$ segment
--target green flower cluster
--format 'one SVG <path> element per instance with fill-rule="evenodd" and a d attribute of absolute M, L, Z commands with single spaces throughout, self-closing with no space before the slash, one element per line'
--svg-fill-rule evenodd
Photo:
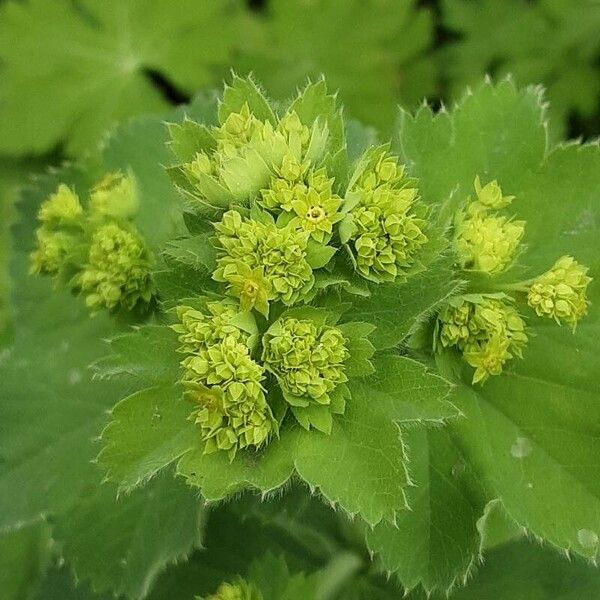
<path fill-rule="evenodd" d="M 306 231 L 298 230 L 291 224 L 280 228 L 273 222 L 263 222 L 241 217 L 239 212 L 232 210 L 225 213 L 221 221 L 214 226 L 218 236 L 219 256 L 213 277 L 216 281 L 229 283 L 228 292 L 241 298 L 243 308 L 255 307 L 266 316 L 268 308 L 268 301 L 278 301 L 288 306 L 297 302 L 308 295 L 314 283 L 314 277 L 311 266 L 307 261 L 307 245 L 310 234 Z"/>
<path fill-rule="evenodd" d="M 456 214 L 454 244 L 462 274 L 468 284 L 466 295 L 451 300 L 438 314 L 433 346 L 439 350 L 449 347 L 457 347 L 466 362 L 475 368 L 473 382 L 483 382 L 491 375 L 500 375 L 506 362 L 515 357 L 522 358 L 522 351 L 527 342 L 524 323 L 515 304 L 529 305 L 538 316 L 553 318 L 559 325 L 563 321 L 575 328 L 578 320 L 586 313 L 589 303 L 586 292 L 591 279 L 587 274 L 588 269 L 569 256 L 560 257 L 551 269 L 537 277 L 516 283 L 496 282 L 496 277 L 505 271 L 515 260 L 524 231 L 525 222 L 498 215 L 497 211 L 510 205 L 514 196 L 504 196 L 496 180 L 482 186 L 478 176 L 474 184 L 476 195 L 475 201 L 468 197 L 465 207 Z M 476 294 L 468 294 L 470 285 L 475 285 Z M 471 270 L 486 274 L 484 278 Z"/>
<path fill-rule="evenodd" d="M 348 356 L 347 343 L 341 331 L 335 327 L 324 325 L 319 326 L 310 319 L 280 318 L 268 330 L 264 338 L 262 358 L 267 369 L 276 376 L 287 401 L 294 406 L 306 407 L 312 402 L 326 406 L 331 403 L 330 394 L 341 384 L 348 380 L 344 372 L 344 363 Z"/>
<path fill-rule="evenodd" d="M 403 166 L 385 149 L 379 149 L 365 156 L 350 185 L 346 196 L 345 209 L 349 214 L 343 222 L 341 235 L 342 241 L 351 243 L 358 272 L 364 277 L 375 282 L 393 281 L 408 270 L 414 264 L 416 253 L 428 239 L 424 233 L 425 221 L 417 216 L 415 209 L 418 193 L 413 181 L 406 177 Z"/>
<path fill-rule="evenodd" d="M 499 294 L 495 296 L 473 295 L 461 296 L 450 301 L 439 313 L 437 324 L 437 338 L 441 348 L 456 347 L 469 365 L 475 368 L 473 383 L 483 382 L 491 375 L 497 375 L 501 373 L 506 362 L 514 357 L 522 358 L 522 352 L 528 340 L 524 321 L 508 296 Z"/>
<path fill-rule="evenodd" d="M 86 261 L 74 279 L 74 285 L 85 297 L 86 305 L 96 312 L 104 308 L 112 310 L 120 306 L 132 311 L 139 303 L 147 305 L 151 302 L 154 292 L 151 270 L 152 266 L 148 251 L 139 234 L 130 226 L 120 225 L 115 222 L 109 222 L 100 226 L 93 232 Z"/>
<path fill-rule="evenodd" d="M 460 268 L 472 271 L 478 271 L 492 275 L 504 272 L 513 261 L 524 233 L 525 222 L 499 215 L 497 211 L 510 205 L 514 197 L 504 195 L 495 180 L 482 187 L 478 176 L 475 181 L 476 200 L 467 199 L 466 210 L 458 212 L 455 221 L 455 231 L 454 244 Z"/>
<path fill-rule="evenodd" d="M 205 599 L 206 600 L 263 600 L 263 595 L 254 585 L 243 580 L 239 579 L 236 583 L 224 583 L 220 585 L 216 592 Z M 204 600 L 202 599 L 197 597 L 197 600 Z"/>
<path fill-rule="evenodd" d="M 589 302 L 586 296 L 587 288 L 592 279 L 587 275 L 588 269 L 569 256 L 563 256 L 556 261 L 552 268 L 535 279 L 528 290 L 527 297 L 528 304 L 533 308 L 538 316 L 553 318 L 559 325 L 563 320 L 574 328 L 580 318 L 586 314 Z"/>
<path fill-rule="evenodd" d="M 308 231 L 314 240 L 320 243 L 327 243 L 332 237 L 334 225 L 341 220 L 343 216 L 339 209 L 342 204 L 342 199 L 333 192 L 334 179 L 329 177 L 325 168 L 313 169 L 309 161 L 301 163 L 293 154 L 285 155 L 282 165 L 271 179 L 269 188 L 261 190 L 261 197 L 260 202 L 263 207 L 276 214 L 287 213 L 280 222 L 291 222 L 300 229 Z"/>
<path fill-rule="evenodd" d="M 178 350 L 186 355 L 181 363 L 183 370 L 182 382 L 186 388 L 186 397 L 198 406 L 191 417 L 200 428 L 205 445 L 205 454 L 221 450 L 227 451 L 233 460 L 238 450 L 251 447 L 258 449 L 267 442 L 276 425 L 266 399 L 263 384 L 264 368 L 252 359 L 249 346 L 251 335 L 236 324 L 236 318 L 239 314 L 235 306 L 220 302 L 206 303 L 206 313 L 184 306 L 177 308 L 179 322 L 172 328 L 178 333 L 181 346 Z"/>
<path fill-rule="evenodd" d="M 31 272 L 50 275 L 70 288 L 73 292 L 83 294 L 89 307 L 94 311 L 122 308 L 132 310 L 137 307 L 147 307 L 152 301 L 155 293 L 151 271 L 153 263 L 152 256 L 130 220 L 136 212 L 138 203 L 136 186 L 133 177 L 112 172 L 90 191 L 88 210 L 84 211 L 79 198 L 74 191 L 63 184 L 41 205 L 38 216 L 41 225 L 36 232 L 37 245 L 31 256 Z"/>
<path fill-rule="evenodd" d="M 217 127 L 203 128 L 202 134 L 206 141 L 205 147 L 197 151 L 192 159 L 181 165 L 181 171 L 191 186 L 191 193 L 201 202 L 215 207 L 224 198 L 229 197 L 242 201 L 247 200 L 268 184 L 270 176 L 281 169 L 285 172 L 284 159 L 301 161 L 318 159 L 324 148 L 308 157 L 309 146 L 314 133 L 307 125 L 303 124 L 295 111 L 291 110 L 276 122 L 273 113 L 266 119 L 260 119 L 254 115 L 246 101 L 238 111 L 230 112 Z"/>

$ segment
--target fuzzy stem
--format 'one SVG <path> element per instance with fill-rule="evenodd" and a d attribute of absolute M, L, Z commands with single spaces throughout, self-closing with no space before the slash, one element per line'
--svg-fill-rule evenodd
<path fill-rule="evenodd" d="M 339 593 L 363 566 L 363 562 L 357 554 L 346 551 L 342 551 L 333 558 L 324 570 L 320 585 L 316 596 L 316 600 L 332 600 L 338 597 Z"/>

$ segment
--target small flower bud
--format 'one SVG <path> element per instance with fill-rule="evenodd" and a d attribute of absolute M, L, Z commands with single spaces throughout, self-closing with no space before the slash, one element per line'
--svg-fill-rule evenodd
<path fill-rule="evenodd" d="M 477 199 L 478 200 L 470 205 L 480 210 L 498 210 L 510 205 L 514 198 L 514 196 L 503 196 L 502 191 L 496 180 L 490 182 L 483 187 L 478 176 L 475 179 L 474 185 Z"/>
<path fill-rule="evenodd" d="M 501 273 L 508 268 L 516 256 L 524 232 L 525 222 L 497 215 L 494 211 L 506 207 L 512 202 L 514 196 L 503 196 L 501 188 L 495 180 L 482 187 L 477 176 L 474 183 L 477 199 L 473 201 L 468 201 L 465 210 L 458 212 L 455 221 L 455 233 L 454 244 L 459 266 L 464 270 L 477 271 L 493 275 Z"/>
<path fill-rule="evenodd" d="M 263 600 L 263 597 L 260 591 L 252 584 L 250 584 L 241 579 L 234 583 L 225 583 L 221 584 L 215 593 L 207 598 L 205 600 Z M 202 600 L 200 597 L 195 600 Z"/>
<path fill-rule="evenodd" d="M 235 211 L 228 211 L 220 222 L 215 225 L 220 246 L 220 255 L 213 277 L 216 281 L 231 283 L 229 277 L 237 271 L 239 263 L 244 264 L 253 272 L 257 269 L 261 270 L 264 281 L 262 289 L 269 299 L 278 301 L 290 306 L 309 293 L 314 283 L 314 278 L 311 267 L 306 260 L 306 251 L 309 233 L 297 230 L 292 224 L 281 228 L 272 223 L 265 223 L 244 219 Z"/>
<path fill-rule="evenodd" d="M 580 264 L 569 256 L 563 256 L 557 260 L 551 269 L 537 278 L 529 289 L 527 298 L 529 306 L 533 308 L 538 316 L 553 318 L 559 325 L 563 320 L 575 328 L 578 320 L 586 314 L 589 302 L 586 296 L 587 287 L 592 280 L 587 274 L 588 268 Z"/>
<path fill-rule="evenodd" d="M 528 339 L 525 329 L 525 323 L 508 297 L 502 298 L 474 295 L 454 299 L 443 308 L 438 315 L 437 336 L 436 345 L 439 344 L 438 348 L 455 347 L 461 352 L 468 363 L 476 369 L 473 382 L 484 382 L 488 376 L 500 374 L 506 361 L 515 356 L 521 358 L 523 349 L 527 343 Z"/>
<path fill-rule="evenodd" d="M 396 158 L 383 151 L 365 168 L 349 191 L 360 199 L 350 212 L 349 222 L 351 229 L 349 238 L 352 243 L 358 272 L 366 278 L 378 282 L 393 281 L 413 264 L 418 250 L 428 240 L 423 231 L 426 222 L 416 216 L 414 208 L 417 197 L 417 191 L 405 177 L 403 167 L 399 165 Z"/>
<path fill-rule="evenodd" d="M 77 243 L 77 237 L 61 231 L 50 231 L 42 227 L 36 231 L 37 248 L 31 253 L 31 260 L 30 273 L 37 274 L 57 275 L 66 267 L 69 262 L 69 258 Z"/>
<path fill-rule="evenodd" d="M 106 175 L 90 192 L 90 210 L 92 217 L 110 218 L 127 220 L 132 218 L 137 212 L 139 203 L 136 179 L 131 175 L 126 176 L 121 173 L 117 172 Z"/>
<path fill-rule="evenodd" d="M 456 228 L 455 245 L 460 267 L 466 270 L 479 271 L 490 274 L 497 274 L 503 272 L 513 261 L 524 233 L 524 222 L 499 216 L 476 214 L 473 216 L 464 218 L 459 221 Z"/>
<path fill-rule="evenodd" d="M 312 402 L 323 405 L 330 404 L 329 394 L 341 383 L 348 381 L 344 371 L 344 362 L 349 356 L 344 336 L 337 328 L 324 325 L 319 327 L 310 320 L 303 320 L 287 317 L 278 321 L 268 330 L 263 339 L 263 359 L 266 368 L 276 375 L 286 398 L 293 405 L 306 406 Z"/>
<path fill-rule="evenodd" d="M 86 263 L 76 278 L 76 285 L 86 297 L 86 304 L 95 312 L 103 308 L 114 309 L 119 305 L 129 310 L 140 304 L 146 305 L 151 302 L 154 292 L 154 287 L 151 272 L 151 257 L 141 238 L 134 230 L 126 229 L 115 223 L 109 223 L 98 228 L 93 234 Z"/>
<path fill-rule="evenodd" d="M 56 192 L 43 202 L 38 213 L 38 219 L 46 228 L 52 228 L 78 226 L 81 224 L 83 216 L 83 210 L 78 197 L 67 185 L 60 184 Z"/>

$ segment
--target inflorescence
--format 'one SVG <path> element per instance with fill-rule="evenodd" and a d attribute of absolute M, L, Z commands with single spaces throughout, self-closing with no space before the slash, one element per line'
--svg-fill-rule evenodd
<path fill-rule="evenodd" d="M 586 314 L 589 303 L 586 296 L 587 287 L 591 280 L 587 273 L 588 269 L 569 256 L 560 257 L 551 269 L 536 277 L 516 283 L 499 283 L 496 278 L 507 271 L 516 259 L 525 230 L 525 223 L 499 214 L 500 210 L 510 205 L 514 196 L 504 196 L 497 182 L 493 181 L 482 187 L 478 176 L 475 180 L 476 200 L 467 199 L 465 207 L 458 212 L 455 221 L 454 248 L 458 266 L 465 277 L 479 288 L 487 288 L 485 293 L 465 294 L 449 301 L 438 313 L 433 346 L 438 350 L 455 347 L 474 370 L 473 383 L 483 382 L 491 376 L 500 374 L 508 360 L 521 357 L 528 340 L 525 321 L 517 306 L 530 306 L 537 316 L 552 318 L 560 325 L 563 321 L 575 329 L 579 319 Z"/>
<path fill-rule="evenodd" d="M 232 461 L 241 450 L 260 450 L 276 436 L 289 413 L 301 427 L 329 433 L 351 397 L 349 378 L 371 374 L 374 348 L 367 338 L 374 328 L 370 323 L 344 322 L 343 317 L 355 294 L 368 297 L 376 285 L 399 285 L 413 272 L 428 267 L 422 250 L 439 226 L 431 227 L 419 195 L 418 185 L 386 145 L 367 148 L 352 166 L 348 158 L 341 113 L 322 82 L 311 84 L 284 111 L 276 111 L 251 80 L 234 79 L 234 85 L 226 88 L 218 110 L 219 124 L 207 126 L 189 120 L 169 126 L 172 150 L 180 162 L 167 170 L 195 217 L 205 221 L 196 241 L 201 250 L 203 296 L 188 298 L 174 309 L 181 361 L 181 384 L 186 398 L 194 405 L 191 420 L 198 426 L 206 454 L 224 450 Z M 506 283 L 507 275 L 521 252 L 526 223 L 506 213 L 515 197 L 504 195 L 496 180 L 483 185 L 477 176 L 474 193 L 454 215 L 451 241 L 458 278 L 467 282 L 462 293 L 449 299 L 433 318 L 433 352 L 457 351 L 473 370 L 474 384 L 501 373 L 510 359 L 521 358 L 529 339 L 522 308 L 528 305 L 538 315 L 574 327 L 587 310 L 588 270 L 568 255 L 561 257 L 547 272 L 526 281 Z M 91 190 L 85 211 L 74 191 L 63 185 L 40 207 L 36 249 L 31 255 L 32 272 L 48 274 L 84 297 L 92 310 L 147 307 L 155 297 L 152 254 L 131 222 L 137 210 L 137 192 L 134 177 L 112 173 Z M 218 591 L 216 597 L 247 597 L 238 583 Z"/>
<path fill-rule="evenodd" d="M 131 310 L 145 309 L 152 303 L 155 291 L 152 276 L 153 259 L 149 249 L 131 221 L 137 210 L 138 201 L 135 178 L 112 172 L 90 191 L 88 207 L 84 210 L 77 194 L 63 183 L 41 206 L 38 215 L 40 225 L 36 232 L 37 245 L 31 256 L 31 272 L 49 275 L 57 282 L 84 296 L 86 304 L 94 313 L 105 308 L 112 311 L 119 309 Z"/>

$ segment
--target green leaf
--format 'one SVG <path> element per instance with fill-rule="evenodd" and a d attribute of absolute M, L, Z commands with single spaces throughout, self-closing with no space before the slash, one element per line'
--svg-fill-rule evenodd
<path fill-rule="evenodd" d="M 152 72 L 164 77 L 177 89 L 188 92 L 213 84 L 223 75 L 231 59 L 231 52 L 240 32 L 246 29 L 241 2 L 222 0 L 207 3 L 185 0 L 178 4 L 176 11 L 168 0 L 141 2 L 137 0 L 88 0 L 75 4 L 67 0 L 58 0 L 50 5 L 44 0 L 34 0 L 25 4 L 13 1 L 3 3 L 0 15 L 0 56 L 3 67 L 3 100 L 0 110 L 0 152 L 20 154 L 45 152 L 64 141 L 67 153 L 77 155 L 93 148 L 105 130 L 115 122 L 140 113 L 163 113 L 169 111 L 169 105 L 158 87 L 153 83 Z"/>
<path fill-rule="evenodd" d="M 98 486 L 80 500 L 76 508 L 67 515 L 56 519 L 54 533 L 57 540 L 61 542 L 63 555 L 69 561 L 78 580 L 90 580 L 94 589 L 98 591 L 111 591 L 118 595 L 124 594 L 133 599 L 145 598 L 157 576 L 168 564 L 185 558 L 193 548 L 199 545 L 203 521 L 203 512 L 199 499 L 187 486 L 174 480 L 171 474 L 167 473 L 150 482 L 144 489 L 133 492 L 130 496 L 116 498 L 116 489 L 111 485 Z"/>
<path fill-rule="evenodd" d="M 172 349 L 177 346 L 177 335 L 170 329 L 165 327 L 148 325 L 137 328 L 134 333 L 129 332 L 111 338 L 109 342 L 112 354 L 95 362 L 93 366 L 95 376 L 102 378 L 109 378 L 121 376 L 128 376 L 137 378 L 146 384 L 153 385 L 159 384 L 176 379 L 179 372 L 179 357 Z"/>
<path fill-rule="evenodd" d="M 494 86 L 487 83 L 479 85 L 474 92 L 468 92 L 451 112 L 441 112 L 435 115 L 429 107 L 422 107 L 413 116 L 402 109 L 399 114 L 398 126 L 392 147 L 408 165 L 411 175 L 419 179 L 419 192 L 427 204 L 438 205 L 452 196 L 455 210 L 472 191 L 475 177 L 478 173 L 483 181 L 497 179 L 506 194 L 518 193 L 513 182 L 529 169 L 535 169 L 542 160 L 546 145 L 546 133 L 539 89 L 530 88 L 520 93 L 509 80 Z"/>
<path fill-rule="evenodd" d="M 180 393 L 173 385 L 177 375 L 166 376 L 162 385 L 141 391 L 125 399 L 115 408 L 112 421 L 103 434 L 105 445 L 99 460 L 109 470 L 109 476 L 128 488 L 150 478 L 160 469 L 178 458 L 177 472 L 199 489 L 207 500 L 218 500 L 247 487 L 269 492 L 283 485 L 295 470 L 313 489 L 317 488 L 331 503 L 338 503 L 349 513 L 358 513 L 372 524 L 384 518 L 393 519 L 395 512 L 405 508 L 404 489 L 408 482 L 402 441 L 398 424 L 426 421 L 439 422 L 459 414 L 453 405 L 445 400 L 450 388 L 443 379 L 426 373 L 424 367 L 414 361 L 397 356 L 384 358 L 380 364 L 382 376 L 373 375 L 351 386 L 352 398 L 348 401 L 345 414 L 334 416 L 330 435 L 305 431 L 293 425 L 286 427 L 261 452 L 242 452 L 232 462 L 223 451 L 207 455 L 195 428 L 188 420 L 189 408 L 180 398 Z M 147 351 L 163 351 L 168 361 L 169 345 L 149 343 L 139 335 L 134 345 L 142 355 Z M 330 428 L 316 415 L 307 415 L 311 423 L 326 431 Z M 175 355 L 176 343 L 173 339 L 170 355 Z"/>
<path fill-rule="evenodd" d="M 426 407 L 437 398 L 444 398 L 450 389 L 443 379 L 426 373 L 420 364 L 396 355 L 388 358 L 384 364 L 376 364 L 376 373 L 358 383 L 350 382 L 352 398 L 348 401 L 345 414 L 334 417 L 332 432 L 327 436 L 296 430 L 297 446 L 295 463 L 298 473 L 309 485 L 317 488 L 324 497 L 352 514 L 358 514 L 371 525 L 385 519 L 391 521 L 406 508 L 406 490 L 410 480 L 407 472 L 404 440 L 398 425 L 403 421 L 422 419 L 414 416 L 422 406 Z M 440 404 L 441 412 L 433 418 L 440 420 L 447 416 L 446 406 Z M 406 409 L 408 403 L 414 408 Z M 430 414 L 422 420 L 431 418 Z"/>
<path fill-rule="evenodd" d="M 298 96 L 290 105 L 288 112 L 295 111 L 301 122 L 309 126 L 319 120 L 324 121 L 327 125 L 328 132 L 331 137 L 331 143 L 333 154 L 345 146 L 345 139 L 344 124 L 341 110 L 337 103 L 336 96 L 328 94 L 325 79 L 321 78 L 317 83 L 310 83 L 300 92 Z"/>
<path fill-rule="evenodd" d="M 49 528 L 45 522 L 38 522 L 0 534 L 0 589 L 5 600 L 28 600 L 33 597 L 48 566 L 51 549 L 50 533 Z"/>
<path fill-rule="evenodd" d="M 102 434 L 102 440 L 105 445 L 98 458 L 99 463 L 107 468 L 107 477 L 118 482 L 121 490 L 129 490 L 145 482 L 166 466 L 180 457 L 197 445 L 198 431 L 188 419 L 193 407 L 182 399 L 182 390 L 172 383 L 141 390 L 125 398 L 114 407 L 111 414 L 112 419 Z"/>
<path fill-rule="evenodd" d="M 572 254 L 588 265 L 595 279 L 589 291 L 593 306 L 576 333 L 531 316 L 528 320 L 532 335 L 523 360 L 514 360 L 501 376 L 493 378 L 483 386 L 474 387 L 466 383 L 470 374 L 446 355 L 439 364 L 445 374 L 460 383 L 454 399 L 466 418 L 449 423 L 452 437 L 491 498 L 499 498 L 511 518 L 534 534 L 561 548 L 595 559 L 598 555 L 600 526 L 600 472 L 593 458 L 600 449 L 600 385 L 597 340 L 600 335 L 599 287 L 600 259 L 596 241 L 600 232 L 600 148 L 596 145 L 571 144 L 546 151 L 542 107 L 536 90 L 517 91 L 510 82 L 495 85 L 485 84 L 468 96 L 451 112 L 434 117 L 424 109 L 414 117 L 402 116 L 397 145 L 420 179 L 421 190 L 430 203 L 443 201 L 455 187 L 457 200 L 463 199 L 477 174 L 487 179 L 497 178 L 504 191 L 516 195 L 513 205 L 517 218 L 526 220 L 525 251 L 521 259 L 529 275 L 546 270 L 560 254 Z M 445 157 L 449 151 L 456 158 L 451 167 Z"/>
<path fill-rule="evenodd" d="M 330 89 L 339 90 L 351 115 L 367 123 L 385 128 L 390 126 L 395 105 L 399 102 L 406 104 L 416 103 L 433 90 L 434 68 L 431 59 L 425 55 L 431 43 L 432 24 L 429 12 L 417 9 L 414 1 L 400 2 L 386 0 L 375 9 L 359 0 L 316 1 L 307 11 L 306 6 L 293 0 L 272 0 L 264 16 L 263 35 L 252 40 L 247 51 L 239 60 L 241 71 L 253 70 L 257 77 L 276 98 L 287 98 L 297 85 L 308 77 L 316 81 L 324 73 Z M 348 61 L 348 56 L 353 56 L 357 48 L 361 49 L 360 59 Z"/>
<path fill-rule="evenodd" d="M 98 451 L 97 438 L 106 422 L 106 411 L 130 390 L 130 381 L 92 381 L 87 366 L 108 352 L 104 340 L 121 332 L 127 323 L 103 313 L 92 319 L 81 300 L 54 289 L 46 278 L 28 276 L 29 254 L 33 246 L 37 212 L 41 203 L 62 181 L 80 191 L 88 190 L 106 170 L 131 171 L 136 177 L 140 190 L 140 209 L 137 224 L 155 252 L 163 241 L 177 233 L 176 198 L 167 177 L 155 167 L 164 155 L 166 131 L 159 118 L 145 118 L 132 122 L 110 137 L 101 155 L 92 156 L 82 165 L 74 165 L 41 178 L 20 197 L 20 218 L 13 230 L 15 247 L 12 264 L 14 299 L 16 311 L 14 344 L 1 353 L 0 416 L 4 425 L 1 436 L 2 456 L 0 463 L 0 528 L 5 528 L 31 521 L 44 514 L 58 522 L 68 523 L 72 515 L 86 504 L 81 500 L 98 490 L 102 473 L 92 461 Z M 155 538 L 149 548 L 151 563 L 130 564 L 132 574 L 128 585 L 142 587 L 154 577 L 157 566 L 180 556 L 191 533 L 174 528 L 172 534 Z M 102 528 L 94 531 L 94 546 L 84 558 L 91 571 L 106 569 L 111 560 L 105 558 L 103 564 L 94 564 L 96 546 L 110 547 L 119 536 L 119 530 L 105 538 Z M 169 503 L 174 514 L 189 514 L 179 495 L 174 495 Z M 91 527 L 104 521 L 103 513 L 90 516 Z M 120 586 L 121 582 L 110 582 L 108 574 L 103 584 L 107 587 Z M 130 372 L 149 377 L 147 367 Z M 128 507 L 129 498 L 123 498 L 121 507 Z M 136 511 L 124 508 L 123 517 Z M 122 569 L 123 565 L 113 564 L 109 568 Z M 166 368 L 167 364 L 155 365 L 158 370 Z"/>
<path fill-rule="evenodd" d="M 167 123 L 170 139 L 168 145 L 180 163 L 184 163 L 192 161 L 195 157 L 197 153 L 211 149 L 215 146 L 215 141 L 211 133 L 205 124 L 201 124 L 186 117 L 182 123 Z"/>
<path fill-rule="evenodd" d="M 324 267 L 328 264 L 335 254 L 337 250 L 335 247 L 320 244 L 310 241 L 307 247 L 306 255 L 306 259 L 312 269 L 319 269 Z"/>
<path fill-rule="evenodd" d="M 264 600 L 303 600 L 316 597 L 317 589 L 317 578 L 314 576 L 306 578 L 302 573 L 292 575 L 283 557 L 276 558 L 273 554 L 268 554 L 252 564 L 249 569 L 248 580 L 255 584 L 261 592 Z"/>
<path fill-rule="evenodd" d="M 244 104 L 248 104 L 251 113 L 260 120 L 264 121 L 268 121 L 275 125 L 276 118 L 266 97 L 251 77 L 243 78 L 234 74 L 231 85 L 226 85 L 224 93 L 219 105 L 219 109 L 218 114 L 220 123 L 223 123 L 230 114 L 240 112 Z"/>
<path fill-rule="evenodd" d="M 477 487 L 473 473 L 466 470 L 464 459 L 453 441 L 443 429 L 426 430 L 422 429 L 410 429 L 406 434 L 407 445 L 410 451 L 410 471 L 414 486 L 408 489 L 408 503 L 411 510 L 398 515 L 394 524 L 381 523 L 366 535 L 369 548 L 378 555 L 385 570 L 394 572 L 404 587 L 409 590 L 420 584 L 427 592 L 437 589 L 444 591 L 465 580 L 476 564 L 480 546 L 480 538 L 476 523 L 482 513 L 484 504 L 476 491 Z"/>
<path fill-rule="evenodd" d="M 192 267 L 195 270 L 211 274 L 216 267 L 216 249 L 212 243 L 210 234 L 203 234 L 201 235 L 179 239 L 168 243 L 163 251 L 165 255 L 171 259 Z"/>
<path fill-rule="evenodd" d="M 465 588 L 456 590 L 451 597 L 457 600 L 480 600 L 489 598 L 495 600 L 579 600 L 595 598 L 600 594 L 600 573 L 597 569 L 578 560 L 568 561 L 550 548 L 545 548 L 528 542 L 516 542 L 504 546 L 490 553 L 487 557 L 484 565 L 478 570 Z M 441 600 L 447 596 L 433 595 L 433 600 Z"/>
<path fill-rule="evenodd" d="M 501 78 L 511 73 L 520 84 L 543 84 L 547 90 L 555 135 L 565 130 L 568 124 L 566 120 L 574 114 L 587 119 L 597 112 L 597 99 L 600 89 L 594 58 L 600 50 L 600 45 L 596 34 L 600 25 L 600 10 L 595 2 L 574 3 L 563 0 L 555 0 L 532 3 L 521 0 L 510 0 L 503 2 L 484 0 L 476 4 L 463 0 L 446 0 L 442 5 L 442 22 L 457 38 L 443 48 L 440 53 L 441 65 L 447 75 L 454 96 L 461 94 L 465 86 L 475 84 L 486 74 Z"/>
<path fill-rule="evenodd" d="M 418 324 L 434 312 L 437 307 L 460 289 L 460 283 L 454 280 L 452 273 L 452 258 L 441 255 L 424 270 L 412 276 L 405 282 L 394 284 L 382 284 L 370 287 L 371 295 L 365 298 L 355 297 L 346 317 L 372 323 L 378 327 L 369 338 L 378 350 L 391 348 L 402 342 Z"/>

